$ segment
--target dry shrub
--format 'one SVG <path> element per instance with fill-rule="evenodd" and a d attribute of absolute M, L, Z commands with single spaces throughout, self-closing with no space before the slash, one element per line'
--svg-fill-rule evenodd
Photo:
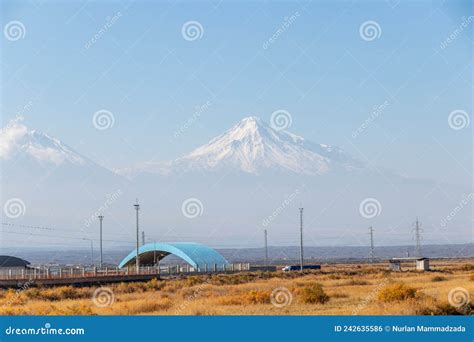
<path fill-rule="evenodd" d="M 474 264 L 470 263 L 466 264 L 464 264 L 461 269 L 467 271 L 473 271 L 474 269 Z"/>
<path fill-rule="evenodd" d="M 447 279 L 446 277 L 442 276 L 435 276 L 433 277 L 432 277 L 431 281 L 433 282 L 437 282 L 446 281 Z"/>
<path fill-rule="evenodd" d="M 179 290 L 183 288 L 184 285 L 179 281 L 168 281 L 170 282 L 166 282 L 164 286 L 162 287 L 162 291 L 165 292 L 174 293 Z"/>
<path fill-rule="evenodd" d="M 196 295 L 197 290 L 196 290 L 192 288 L 185 288 L 180 291 L 181 298 L 182 297 L 184 299 L 192 297 Z"/>
<path fill-rule="evenodd" d="M 348 298 L 349 296 L 348 294 L 344 293 L 337 292 L 335 293 L 330 295 L 331 298 Z"/>
<path fill-rule="evenodd" d="M 158 279 L 154 278 L 146 283 L 145 285 L 147 290 L 156 291 L 160 290 L 164 287 L 165 283 L 164 281 L 159 281 Z"/>
<path fill-rule="evenodd" d="M 33 288 L 31 288 L 25 291 L 25 295 L 30 299 L 42 299 L 42 289 L 37 287 Z"/>
<path fill-rule="evenodd" d="M 244 301 L 249 304 L 266 304 L 270 303 L 270 297 L 271 293 L 269 291 L 259 290 L 253 290 L 249 292 L 243 297 Z"/>
<path fill-rule="evenodd" d="M 33 288 L 26 291 L 27 297 L 33 299 L 38 299 L 50 301 L 58 301 L 68 299 L 73 299 L 86 298 L 90 295 L 88 290 L 82 290 L 75 288 L 71 286 L 62 286 L 59 287 L 43 289 L 40 288 L 36 289 Z"/>
<path fill-rule="evenodd" d="M 469 279 L 472 281 L 474 281 L 474 274 L 470 274 Z"/>
<path fill-rule="evenodd" d="M 322 286 L 317 283 L 310 286 L 308 286 L 302 289 L 301 294 L 301 298 L 304 303 L 309 304 L 318 304 L 316 303 L 322 304 L 326 303 L 330 298 L 324 291 Z"/>
<path fill-rule="evenodd" d="M 382 288 L 378 295 L 378 299 L 383 302 L 387 302 L 402 301 L 413 298 L 417 295 L 416 289 L 412 288 L 407 285 L 403 283 L 392 283 L 394 284 L 389 284 Z"/>
<path fill-rule="evenodd" d="M 153 286 L 155 286 L 155 284 L 152 279 L 151 281 L 147 282 L 131 282 L 127 283 L 123 282 L 115 286 L 114 291 L 116 293 L 138 293 L 145 292 L 149 290 L 153 290 Z M 161 286 L 157 284 L 156 284 L 156 286 Z"/>
<path fill-rule="evenodd" d="M 290 279 L 299 278 L 312 273 L 310 272 L 303 273 L 299 272 L 241 272 L 243 273 L 211 275 L 210 279 L 210 283 L 214 285 L 236 285 L 249 283 L 258 280 L 266 280 L 276 278 L 286 279 Z"/>
<path fill-rule="evenodd" d="M 429 306 L 419 306 L 414 310 L 414 314 L 419 315 L 451 315 L 449 316 L 456 315 L 472 315 L 474 306 L 472 304 L 468 304 L 460 308 L 455 307 L 447 303 L 440 303 L 442 304 L 437 304 Z"/>
<path fill-rule="evenodd" d="M 148 313 L 156 311 L 168 310 L 172 306 L 172 302 L 169 298 L 165 298 L 156 301 L 144 300 L 138 300 L 125 303 L 121 305 L 114 307 L 115 311 L 121 314 L 126 314 L 131 315 L 143 313 Z"/>
<path fill-rule="evenodd" d="M 186 283 L 187 286 L 193 286 L 201 284 L 206 282 L 206 277 L 191 276 L 187 278 Z"/>
<path fill-rule="evenodd" d="M 136 289 L 133 285 L 132 283 L 122 283 L 124 282 L 117 284 L 116 288 L 115 288 L 117 293 L 132 293 L 136 291 Z"/>
<path fill-rule="evenodd" d="M 40 296 L 39 299 L 50 301 L 56 301 L 60 300 L 60 296 L 56 289 L 54 288 L 50 288 L 52 289 L 45 289 L 41 290 L 39 296 Z"/>
<path fill-rule="evenodd" d="M 14 306 L 23 305 L 27 302 L 27 298 L 21 290 L 8 289 L 5 294 L 2 304 L 4 306 Z"/>
<path fill-rule="evenodd" d="M 294 286 L 298 288 L 305 287 L 307 284 L 307 282 L 295 281 L 294 285 L 296 285 Z"/>
<path fill-rule="evenodd" d="M 213 275 L 211 278 L 211 284 L 216 285 L 237 285 L 246 283 L 251 282 L 256 279 L 262 279 L 253 273 L 242 273 L 240 274 L 218 275 Z M 262 276 L 262 278 L 266 278 L 264 277 Z"/>
<path fill-rule="evenodd" d="M 217 297 L 219 298 L 215 299 L 215 303 L 218 305 L 244 305 L 242 296 L 239 296 L 235 295 L 233 296 L 227 296 Z"/>
<path fill-rule="evenodd" d="M 0 308 L 0 315 L 12 316 L 23 315 L 24 315 L 28 314 L 24 309 L 23 307 L 15 307 L 7 306 L 3 306 L 1 307 Z"/>
<path fill-rule="evenodd" d="M 75 304 L 68 306 L 61 312 L 58 314 L 73 315 L 93 315 L 93 311 L 92 311 L 91 307 L 83 304 Z"/>
<path fill-rule="evenodd" d="M 210 315 L 216 315 L 216 312 L 210 308 L 206 307 L 190 307 L 186 312 L 186 314 L 191 315 L 199 316 Z"/>
<path fill-rule="evenodd" d="M 371 283 L 367 281 L 358 279 L 352 279 L 343 283 L 345 285 L 350 285 L 361 286 L 370 285 Z"/>
<path fill-rule="evenodd" d="M 76 299 L 81 297 L 81 295 L 79 291 L 75 288 L 71 286 L 63 286 L 65 287 L 61 287 L 57 288 L 58 295 L 60 299 Z"/>

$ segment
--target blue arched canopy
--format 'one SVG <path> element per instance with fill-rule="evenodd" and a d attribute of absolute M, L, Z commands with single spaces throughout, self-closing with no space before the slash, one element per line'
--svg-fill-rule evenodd
<path fill-rule="evenodd" d="M 195 268 L 203 268 L 207 264 L 210 268 L 215 264 L 221 269 L 223 264 L 228 264 L 227 260 L 219 253 L 213 249 L 202 244 L 190 242 L 174 242 L 172 243 L 151 243 L 143 245 L 139 248 L 139 260 L 141 265 L 153 265 L 155 261 L 158 261 L 171 254 L 176 256 L 182 259 Z M 123 259 L 119 265 L 120 268 L 135 265 L 137 252 L 134 250 Z"/>

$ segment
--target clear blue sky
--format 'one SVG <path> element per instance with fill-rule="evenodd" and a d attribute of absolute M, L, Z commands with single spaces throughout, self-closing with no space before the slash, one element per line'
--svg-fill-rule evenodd
<path fill-rule="evenodd" d="M 122 167 L 152 158 L 162 160 L 175 158 L 206 142 L 247 115 L 257 115 L 268 121 L 273 110 L 284 109 L 291 113 L 294 121 L 290 130 L 316 142 L 337 145 L 359 157 L 409 175 L 469 185 L 472 156 L 472 127 L 457 131 L 450 128 L 447 121 L 450 111 L 461 109 L 472 115 L 472 20 L 443 50 L 440 46 L 473 12 L 471 2 L 401 1 L 376 1 L 333 2 L 190 2 L 98 1 L 92 2 L 2 1 L 2 26 L 13 20 L 21 21 L 26 29 L 25 38 L 17 41 L 1 40 L 2 86 L 1 108 L 3 123 L 22 112 L 27 125 L 58 137 L 84 154 L 109 167 Z M 95 130 L 91 121 L 94 113 L 101 109 L 111 110 L 115 119 L 114 127 L 104 131 Z M 173 140 L 173 133 L 192 116 L 196 106 L 209 100 L 212 104 L 188 130 Z M 202 38 L 191 42 L 182 38 L 182 25 L 189 20 L 198 21 L 203 27 Z M 358 32 L 361 24 L 369 20 L 376 21 L 381 28 L 380 37 L 371 41 L 363 40 Z M 385 102 L 389 104 L 372 124 L 355 139 L 350 136 L 371 114 L 373 107 Z M 262 45 L 296 12 L 297 17 L 266 50 Z M 88 50 L 86 45 L 104 26 L 109 18 L 120 12 L 120 16 Z"/>

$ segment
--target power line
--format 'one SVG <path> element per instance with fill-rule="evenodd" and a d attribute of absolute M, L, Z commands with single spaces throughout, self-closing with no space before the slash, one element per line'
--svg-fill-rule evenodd
<path fill-rule="evenodd" d="M 66 230 L 64 229 L 59 229 L 50 227 L 42 226 L 36 226 L 20 224 L 16 224 L 4 222 L 2 222 L 2 225 L 15 227 L 28 228 L 32 229 L 51 230 Z"/>
<path fill-rule="evenodd" d="M 5 222 L 2 222 L 2 225 L 11 227 L 15 227 L 33 229 L 49 230 L 54 231 L 60 231 L 71 232 L 71 229 L 59 228 L 55 227 L 41 226 L 27 225 L 21 224 L 17 224 Z M 126 236 L 130 236 L 130 234 L 126 233 L 122 233 L 116 232 L 118 233 L 108 234 L 115 236 L 119 235 Z M 91 232 L 83 230 L 82 231 L 82 232 L 87 233 L 93 233 L 91 230 Z"/>
<path fill-rule="evenodd" d="M 44 237 L 51 237 L 69 239 L 79 240 L 83 240 L 86 239 L 90 240 L 92 239 L 81 237 L 65 236 L 61 235 L 41 234 L 32 233 L 26 232 L 18 232 L 6 231 L 2 231 L 2 233 L 12 234 L 21 235 L 37 236 Z M 113 242 L 129 243 L 132 241 L 116 240 L 105 239 L 102 241 Z"/>

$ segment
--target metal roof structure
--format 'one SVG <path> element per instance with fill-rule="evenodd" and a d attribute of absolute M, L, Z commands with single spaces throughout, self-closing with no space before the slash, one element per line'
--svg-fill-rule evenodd
<path fill-rule="evenodd" d="M 6 256 L 0 255 L 0 267 L 26 267 L 31 263 L 27 261 L 17 257 L 11 256 Z"/>
<path fill-rule="evenodd" d="M 205 245 L 192 242 L 170 242 L 168 243 L 151 243 L 143 245 L 139 248 L 139 260 L 141 265 L 152 265 L 156 262 L 161 260 L 171 254 L 180 258 L 195 268 L 204 268 L 204 265 L 211 267 L 216 264 L 218 268 L 222 268 L 224 264 L 228 264 L 228 261 L 219 253 L 215 250 Z M 135 261 L 137 252 L 134 249 L 130 254 L 123 259 L 119 265 L 120 268 L 135 265 Z"/>

